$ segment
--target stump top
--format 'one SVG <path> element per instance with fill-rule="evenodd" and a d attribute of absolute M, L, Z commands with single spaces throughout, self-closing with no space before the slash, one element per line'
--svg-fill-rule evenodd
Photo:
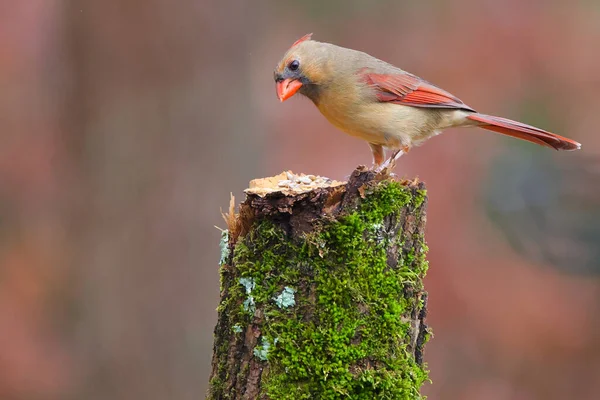
<path fill-rule="evenodd" d="M 278 175 L 270 177 L 251 180 L 248 187 L 244 193 L 257 195 L 261 197 L 274 193 L 280 193 L 287 196 L 291 196 L 311 191 L 320 188 L 328 188 L 340 186 L 347 183 L 334 180 L 321 176 L 301 174 L 295 174 L 291 171 L 285 171 Z"/>

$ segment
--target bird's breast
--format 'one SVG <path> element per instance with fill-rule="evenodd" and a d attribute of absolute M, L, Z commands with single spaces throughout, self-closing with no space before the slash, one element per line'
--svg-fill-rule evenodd
<path fill-rule="evenodd" d="M 392 107 L 388 104 L 371 101 L 363 101 L 350 96 L 337 99 L 328 98 L 327 96 L 322 96 L 316 104 L 319 110 L 326 118 L 331 123 L 339 129 L 348 134 L 362 139 L 372 143 L 380 144 L 389 147 L 401 147 L 408 144 L 407 139 L 403 137 L 403 131 L 398 129 L 398 123 L 403 117 L 397 113 L 402 106 Z"/>

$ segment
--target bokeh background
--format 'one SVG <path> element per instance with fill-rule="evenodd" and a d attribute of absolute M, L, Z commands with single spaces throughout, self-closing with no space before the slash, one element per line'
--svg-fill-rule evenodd
<path fill-rule="evenodd" d="M 104 0 L 7 0 L 0 3 L 0 398 L 9 400 L 94 399 L 201 399 L 207 387 L 219 285 L 218 278 L 220 207 L 226 208 L 231 191 L 240 199 L 248 180 L 290 170 L 344 179 L 358 165 L 371 163 L 367 144 L 335 131 L 307 99 L 295 98 L 281 105 L 276 98 L 271 72 L 284 51 L 301 35 L 314 31 L 314 38 L 369 52 L 440 85 L 482 112 L 500 114 L 558 132 L 584 143 L 580 153 L 560 153 L 479 130 L 454 130 L 434 139 L 402 158 L 396 172 L 407 177 L 418 176 L 427 183 L 430 197 L 427 234 L 430 264 L 426 285 L 430 293 L 428 321 L 436 334 L 425 350 L 433 382 L 423 389 L 430 399 L 503 400 L 599 399 L 600 395 L 600 137 L 600 3 L 596 0 L 456 0 L 452 1 L 272 0 Z"/>

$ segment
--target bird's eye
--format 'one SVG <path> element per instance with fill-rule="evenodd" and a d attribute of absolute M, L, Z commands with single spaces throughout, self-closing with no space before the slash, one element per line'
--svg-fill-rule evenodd
<path fill-rule="evenodd" d="M 291 71 L 295 71 L 299 69 L 300 64 L 298 60 L 292 60 L 294 61 L 290 62 L 289 66 L 288 66 Z"/>

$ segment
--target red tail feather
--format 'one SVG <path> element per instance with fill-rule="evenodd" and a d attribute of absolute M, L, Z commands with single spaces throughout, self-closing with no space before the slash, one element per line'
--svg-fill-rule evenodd
<path fill-rule="evenodd" d="M 538 128 L 515 121 L 499 117 L 476 113 L 468 116 L 469 119 L 481 123 L 480 127 L 485 129 L 503 134 L 525 140 L 530 142 L 560 150 L 575 150 L 580 149 L 581 145 L 579 143 L 572 140 L 543 130 Z"/>

